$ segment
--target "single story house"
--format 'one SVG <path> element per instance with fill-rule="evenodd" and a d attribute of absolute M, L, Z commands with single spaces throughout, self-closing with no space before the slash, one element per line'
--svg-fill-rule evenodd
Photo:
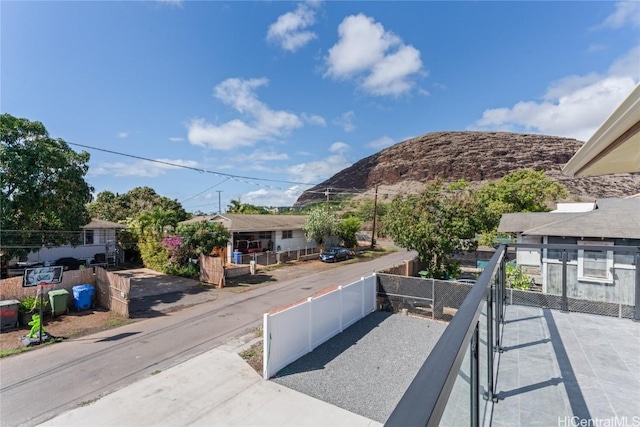
<path fill-rule="evenodd" d="M 315 249 L 317 245 L 314 240 L 308 241 L 305 237 L 303 228 L 306 222 L 307 216 L 303 215 L 271 215 L 249 214 L 218 214 L 214 215 L 197 216 L 181 223 L 216 222 L 224 226 L 231 234 L 231 238 L 228 244 L 227 253 L 230 261 L 237 241 L 260 241 L 263 250 L 270 250 L 278 252 L 302 249 Z"/>
<path fill-rule="evenodd" d="M 79 241 L 75 246 L 71 245 L 65 245 L 57 247 L 42 247 L 38 251 L 29 253 L 24 261 L 28 263 L 52 263 L 61 258 L 72 257 L 78 259 L 83 260 L 88 264 L 94 261 L 112 264 L 122 261 L 123 254 L 117 251 L 117 236 L 120 230 L 127 228 L 126 225 L 98 219 L 92 219 L 89 223 L 82 227 L 79 233 Z"/>
<path fill-rule="evenodd" d="M 636 260 L 632 254 L 615 252 L 615 246 L 640 246 L 640 198 L 628 198 L 624 199 L 598 199 L 587 210 L 584 204 L 576 209 L 561 207 L 557 211 L 541 213 L 523 213 L 503 214 L 497 231 L 516 235 L 518 243 L 566 244 L 604 246 L 611 246 L 613 250 L 604 252 L 577 249 L 568 252 L 567 282 L 569 286 L 569 296 L 592 300 L 613 302 L 631 305 L 635 304 L 634 296 Z M 547 249 L 518 249 L 516 258 L 518 264 L 541 275 L 543 292 L 553 294 L 561 294 L 562 272 L 562 251 Z"/>

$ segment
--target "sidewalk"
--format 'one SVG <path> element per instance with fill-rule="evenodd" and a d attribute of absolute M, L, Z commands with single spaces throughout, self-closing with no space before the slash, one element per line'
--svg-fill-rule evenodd
<path fill-rule="evenodd" d="M 222 346 L 187 361 L 108 395 L 89 405 L 70 410 L 40 425 L 45 426 L 199 426 L 380 426 L 381 424 L 306 395 L 265 380 L 241 359 L 234 347 Z"/>

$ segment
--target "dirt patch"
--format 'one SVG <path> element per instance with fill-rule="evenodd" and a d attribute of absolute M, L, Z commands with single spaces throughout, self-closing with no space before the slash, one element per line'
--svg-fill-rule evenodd
<path fill-rule="evenodd" d="M 255 344 L 248 349 L 241 352 L 240 355 L 255 371 L 262 375 L 263 369 L 263 344 L 264 343 L 260 342 Z"/>
<path fill-rule="evenodd" d="M 73 312 L 53 318 L 49 317 L 45 319 L 44 329 L 51 335 L 60 338 L 65 339 L 77 337 L 117 327 L 129 323 L 133 322 L 133 320 L 124 318 L 106 310 L 98 308 L 93 310 L 88 310 L 80 312 Z M 25 348 L 19 338 L 29 333 L 30 327 L 25 325 L 16 330 L 4 332 L 0 334 L 0 356 L 4 356 L 13 351 Z"/>

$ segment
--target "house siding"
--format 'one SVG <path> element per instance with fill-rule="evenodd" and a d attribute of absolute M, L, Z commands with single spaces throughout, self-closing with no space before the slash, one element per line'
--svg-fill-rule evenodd
<path fill-rule="evenodd" d="M 579 280 L 578 275 L 578 262 L 570 259 L 567 263 L 567 296 L 571 298 L 631 305 L 635 305 L 635 267 L 631 264 L 614 262 L 612 271 L 613 283 L 601 283 L 593 281 Z M 557 295 L 562 295 L 562 263 L 557 259 L 547 257 L 545 249 L 544 266 L 544 284 L 543 291 L 550 294 Z M 634 246 L 640 246 L 640 239 L 609 239 L 614 242 L 612 249 L 615 255 L 615 245 Z M 566 238 L 550 236 L 546 240 L 551 244 L 576 244 L 579 239 L 575 238 Z"/>

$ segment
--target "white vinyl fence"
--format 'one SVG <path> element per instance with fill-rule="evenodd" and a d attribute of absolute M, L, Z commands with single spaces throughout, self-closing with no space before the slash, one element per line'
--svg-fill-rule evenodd
<path fill-rule="evenodd" d="M 376 294 L 377 280 L 375 274 L 345 286 L 341 286 L 331 291 L 315 297 L 311 297 L 301 303 L 272 314 L 265 313 L 263 319 L 264 344 L 263 351 L 263 375 L 265 379 L 269 379 L 281 369 L 309 352 L 375 310 L 376 306 Z"/>

